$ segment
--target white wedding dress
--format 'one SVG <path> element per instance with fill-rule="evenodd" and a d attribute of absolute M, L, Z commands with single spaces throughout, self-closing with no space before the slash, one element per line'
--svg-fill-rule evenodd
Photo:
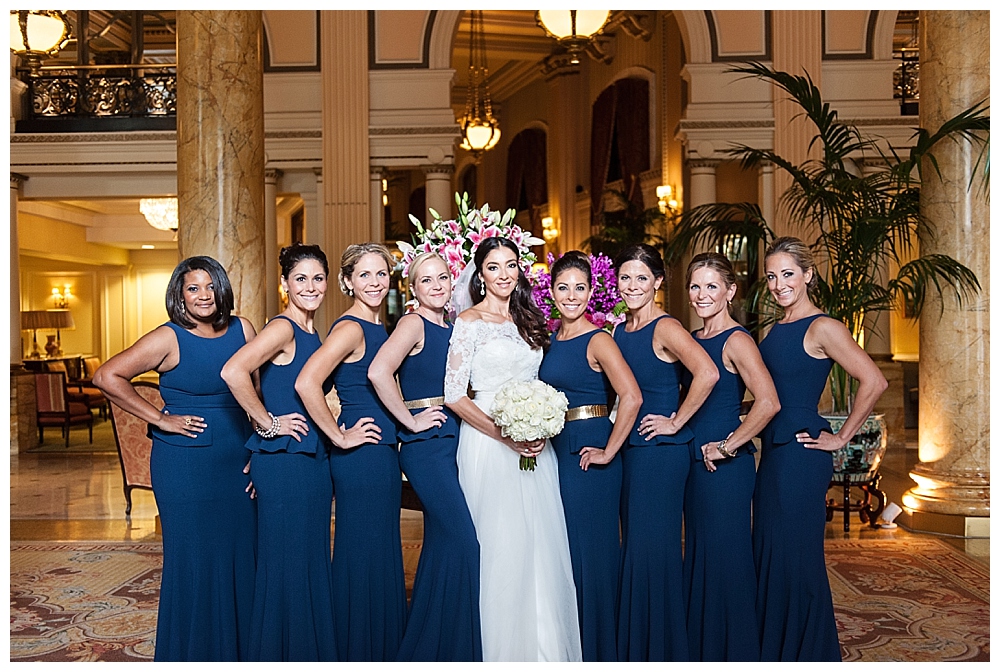
<path fill-rule="evenodd" d="M 462 424 L 457 455 L 460 482 L 474 522 L 481 548 L 481 570 L 480 605 L 484 661 L 578 661 L 582 659 L 576 595 L 563 508 L 559 489 L 557 459 L 549 442 L 538 456 L 535 471 L 520 471 L 518 455 L 505 445 L 485 435 L 469 425 Z M 542 357 L 542 350 L 532 350 L 520 335 L 514 322 L 495 323 L 456 319 L 450 345 L 444 391 L 446 403 L 465 397 L 470 382 L 475 393 L 473 402 L 489 415 L 490 404 L 499 388 L 510 380 L 535 380 Z"/>

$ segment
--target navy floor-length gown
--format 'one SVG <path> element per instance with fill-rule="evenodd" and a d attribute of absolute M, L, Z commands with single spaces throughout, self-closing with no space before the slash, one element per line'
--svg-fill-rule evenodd
<path fill-rule="evenodd" d="M 619 514 L 622 485 L 622 461 L 618 454 L 608 465 L 591 464 L 586 472 L 580 468 L 580 450 L 586 446 L 605 448 L 612 429 L 612 424 L 608 416 L 568 421 L 562 432 L 550 440 L 558 458 L 560 492 L 563 500 L 579 615 L 583 661 L 617 662 L 616 634 L 618 582 L 621 551 L 619 525 Z M 570 409 L 588 405 L 607 405 L 611 388 L 606 375 L 591 368 L 586 354 L 592 338 L 605 332 L 597 330 L 561 341 L 555 333 L 539 370 L 539 379 L 567 395 Z"/>
<path fill-rule="evenodd" d="M 309 432 L 299 441 L 284 435 L 265 440 L 254 432 L 246 445 L 253 453 L 251 460 L 251 478 L 255 487 L 258 513 L 258 556 L 252 616 L 250 659 L 257 661 L 334 661 L 338 659 L 335 639 L 330 556 L 330 522 L 332 494 L 327 443 L 316 426 L 309 422 Z M 276 416 L 297 412 L 306 415 L 306 411 L 293 385 L 304 364 L 320 346 L 319 334 L 307 332 L 288 317 L 277 316 L 293 325 L 295 349 L 292 361 L 283 365 L 268 362 L 260 367 L 260 385 L 265 408 Z"/>
<path fill-rule="evenodd" d="M 247 416 L 220 375 L 224 363 L 246 342 L 240 318 L 232 317 L 224 334 L 214 338 L 200 337 L 175 324 L 167 322 L 176 335 L 180 356 L 176 368 L 160 374 L 160 391 L 167 413 L 203 416 L 208 427 L 194 439 L 152 428 L 151 481 L 162 528 L 163 564 L 154 659 L 158 661 L 247 661 L 255 569 L 256 506 L 245 491 L 250 478 L 242 472 L 250 455 L 244 445 L 252 430 Z"/>
<path fill-rule="evenodd" d="M 671 436 L 658 436 L 648 441 L 638 431 L 641 420 L 647 414 L 669 416 L 679 408 L 680 377 L 684 368 L 679 361 L 670 363 L 657 358 L 653 348 L 655 325 L 662 319 L 676 319 L 665 314 L 632 333 L 623 325 L 617 326 L 614 337 L 640 388 L 643 400 L 635 425 L 623 450 L 622 529 L 622 554 L 617 646 L 620 661 L 687 661 L 689 657 L 683 594 L 682 557 L 682 522 L 685 485 L 690 467 L 690 443 L 694 435 L 687 425 Z"/>
<path fill-rule="evenodd" d="M 422 504 L 424 525 L 422 549 L 415 577 L 406 629 L 397 658 L 401 661 L 483 661 L 479 603 L 480 583 L 480 550 L 475 528 L 459 483 L 456 457 L 458 442 L 459 419 L 445 407 L 448 420 L 442 427 L 415 434 L 400 428 L 400 465 Z M 411 411 L 415 416 L 430 405 L 443 405 L 445 367 L 452 328 L 450 324 L 443 327 L 423 318 L 424 344 L 419 353 L 405 358 L 399 370 L 400 389 L 405 401 L 442 398 L 436 402 Z"/>
<path fill-rule="evenodd" d="M 339 364 L 331 375 L 342 408 L 337 423 L 351 429 L 361 417 L 372 417 L 381 431 L 380 442 L 349 449 L 331 448 L 330 467 L 336 497 L 333 554 L 332 560 L 336 638 L 340 660 L 349 662 L 394 661 L 405 629 L 407 606 L 400 531 L 401 480 L 395 423 L 378 398 L 367 376 L 369 366 L 378 350 L 388 337 L 384 326 L 346 315 L 336 321 L 353 320 L 364 330 L 365 354 L 356 362 Z"/>
<path fill-rule="evenodd" d="M 719 379 L 710 394 L 687 423 L 694 433 L 691 470 L 688 477 L 684 513 L 685 536 L 684 555 L 684 584 L 690 658 L 695 661 L 759 661 L 760 647 L 755 611 L 756 584 L 751 535 L 751 505 L 756 477 L 752 442 L 740 447 L 735 457 L 715 461 L 716 472 L 709 472 L 703 464 L 702 445 L 724 439 L 740 425 L 740 407 L 746 388 L 740 376 L 727 370 L 723 361 L 723 351 L 728 340 L 737 332 L 749 333 L 741 327 L 734 327 L 709 338 L 694 338 L 711 357 L 719 372 Z"/>
<path fill-rule="evenodd" d="M 754 515 L 753 544 L 758 583 L 756 611 L 761 640 L 761 661 L 841 661 L 841 655 L 824 553 L 826 518 L 825 496 L 833 473 L 831 453 L 803 447 L 794 436 L 804 430 L 814 437 L 831 426 L 817 413 L 818 403 L 833 363 L 831 359 L 816 359 L 805 352 L 803 342 L 808 328 L 821 314 L 775 325 L 760 345 L 761 356 L 774 381 L 781 408 L 762 433 L 762 447 L 753 502 Z"/>

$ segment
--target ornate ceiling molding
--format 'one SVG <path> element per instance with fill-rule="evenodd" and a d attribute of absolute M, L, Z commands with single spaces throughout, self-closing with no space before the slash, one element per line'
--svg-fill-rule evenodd
<path fill-rule="evenodd" d="M 417 135 L 440 135 L 459 136 L 459 128 L 456 124 L 455 126 L 432 127 L 401 127 L 395 128 L 369 127 L 369 136 L 375 136 Z"/>

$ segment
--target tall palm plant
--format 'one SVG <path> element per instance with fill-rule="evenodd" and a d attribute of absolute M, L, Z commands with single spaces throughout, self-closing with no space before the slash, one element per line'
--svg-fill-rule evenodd
<path fill-rule="evenodd" d="M 740 146 L 729 151 L 747 170 L 768 161 L 791 177 L 793 182 L 778 202 L 789 223 L 797 224 L 813 250 L 820 272 L 813 299 L 828 315 L 842 321 L 856 337 L 860 334 L 866 313 L 904 306 L 906 314 L 915 318 L 923 311 L 929 292 L 953 292 L 960 305 L 979 292 L 979 281 L 969 268 L 945 254 L 918 254 L 919 243 L 933 238 L 935 225 L 920 214 L 918 193 L 924 180 L 940 176 L 932 149 L 944 141 L 969 142 L 982 148 L 975 172 L 982 171 L 985 185 L 989 177 L 989 117 L 985 103 L 977 104 L 947 121 L 934 132 L 917 128 L 909 156 L 904 158 L 891 149 L 884 151 L 876 139 L 863 137 L 856 127 L 840 122 L 809 76 L 794 76 L 753 62 L 729 70 L 771 82 L 788 93 L 817 130 L 809 146 L 819 148 L 820 157 L 795 164 L 773 151 Z M 757 205 L 750 203 L 713 203 L 690 209 L 679 219 L 665 250 L 666 260 L 677 263 L 687 251 L 700 247 L 718 247 L 728 242 L 746 246 L 749 264 L 756 266 L 760 249 L 776 237 Z M 781 313 L 761 280 L 748 290 L 748 311 L 759 313 L 761 327 L 780 319 Z M 856 385 L 838 365 L 830 375 L 835 412 L 846 412 Z M 863 176 L 852 170 L 855 157 L 877 163 L 880 169 Z"/>

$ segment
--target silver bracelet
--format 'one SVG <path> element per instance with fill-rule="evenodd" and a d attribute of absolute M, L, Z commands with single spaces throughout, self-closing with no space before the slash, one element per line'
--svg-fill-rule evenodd
<path fill-rule="evenodd" d="M 255 431 L 263 438 L 268 439 L 276 437 L 280 429 L 280 419 L 269 412 L 268 413 L 272 420 L 270 428 L 266 430 L 262 429 L 260 425 L 255 425 Z"/>

